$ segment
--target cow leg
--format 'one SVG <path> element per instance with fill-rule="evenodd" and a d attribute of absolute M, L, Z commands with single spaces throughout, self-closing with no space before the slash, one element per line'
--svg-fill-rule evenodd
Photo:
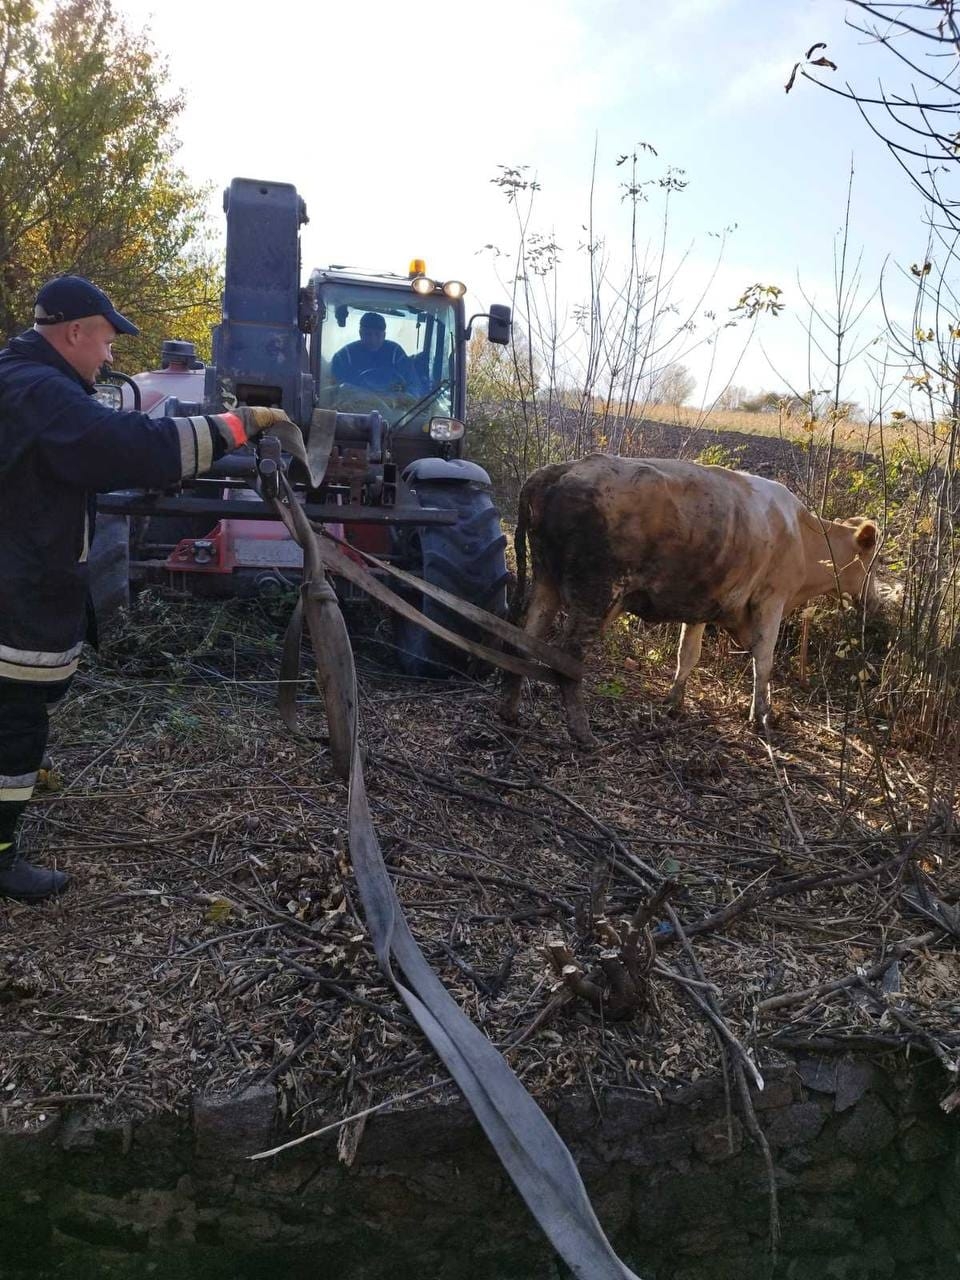
<path fill-rule="evenodd" d="M 768 729 L 773 724 L 770 701 L 770 683 L 775 645 L 779 632 L 783 609 L 783 601 L 775 601 L 758 610 L 750 630 L 750 637 L 746 644 L 751 653 L 753 662 L 753 691 L 749 721 L 756 729 Z"/>
<path fill-rule="evenodd" d="M 706 624 L 691 624 L 683 623 L 681 630 L 675 676 L 666 701 L 670 714 L 677 714 L 682 710 L 686 683 L 689 675 L 699 662 L 703 637 Z"/>
<path fill-rule="evenodd" d="M 561 639 L 561 646 L 576 659 L 582 661 L 586 653 L 592 648 L 605 627 L 621 610 L 613 606 L 606 615 L 570 609 Z M 565 711 L 568 731 L 572 739 L 581 746 L 590 747 L 597 746 L 597 740 L 591 731 L 582 696 L 582 681 L 559 677 L 559 683 Z"/>
<path fill-rule="evenodd" d="M 524 631 L 535 638 L 544 638 L 552 625 L 559 607 L 559 599 L 554 587 L 542 582 L 534 582 L 523 626 Z M 523 677 L 514 673 L 503 672 L 499 714 L 508 724 L 517 724 L 519 717 L 519 703 Z"/>

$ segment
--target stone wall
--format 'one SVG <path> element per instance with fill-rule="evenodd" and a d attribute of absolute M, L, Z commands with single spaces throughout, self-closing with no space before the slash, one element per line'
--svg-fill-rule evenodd
<path fill-rule="evenodd" d="M 156 1117 L 138 1124 L 95 1127 L 78 1111 L 33 1132 L 6 1129 L 0 1136 L 0 1277 L 4 1280 L 141 1280 L 326 1280 L 557 1280 L 567 1272 L 557 1264 L 463 1104 L 385 1114 L 370 1119 L 350 1170 L 336 1160 L 335 1134 L 258 1163 L 243 1158 L 280 1141 L 273 1090 L 255 1088 L 238 1097 L 197 1099 L 190 1117 Z M 960 1275 L 960 1120 L 937 1107 L 948 1082 L 937 1063 L 808 1057 L 772 1074 L 754 1105 L 773 1152 L 783 1225 L 780 1257 L 774 1268 L 768 1250 L 769 1183 L 763 1162 L 737 1115 L 727 1116 L 720 1082 L 700 1084 L 658 1103 L 628 1094 L 607 1095 L 600 1115 L 591 1099 L 570 1099 L 551 1114 L 578 1160 L 599 1217 L 621 1255 L 643 1280 L 955 1280 Z"/>

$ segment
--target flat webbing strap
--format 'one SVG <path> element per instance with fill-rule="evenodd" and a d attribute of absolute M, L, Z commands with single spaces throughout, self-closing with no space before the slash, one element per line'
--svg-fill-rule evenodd
<path fill-rule="evenodd" d="M 639 1280 L 615 1255 L 594 1213 L 572 1157 L 556 1131 L 498 1051 L 461 1010 L 430 967 L 410 931 L 383 859 L 367 800 L 359 743 L 359 715 L 353 654 L 343 616 L 328 585 L 318 586 L 313 575 L 323 576 L 324 562 L 317 537 L 300 509 L 289 521 L 304 550 L 305 584 L 300 603 L 311 636 L 320 685 L 325 692 L 332 745 L 344 729 L 349 735 L 349 845 L 353 869 L 367 924 L 381 968 L 464 1095 L 513 1182 L 553 1246 L 579 1280 Z"/>
<path fill-rule="evenodd" d="M 269 433 L 280 440 L 282 448 L 301 463 L 307 471 L 312 486 L 317 489 L 322 483 L 327 467 L 336 432 L 337 411 L 317 408 L 313 410 L 308 437 L 306 441 L 299 426 L 292 422 L 278 422 L 271 426 Z"/>
<path fill-rule="evenodd" d="M 358 552 L 366 560 L 440 602 L 462 616 L 534 656 L 530 660 L 497 650 L 446 628 L 424 614 L 340 549 L 340 541 L 324 530 L 321 536 L 313 528 L 289 491 L 287 502 L 274 500 L 273 506 L 293 537 L 304 547 L 306 565 L 300 598 L 292 614 L 283 640 L 279 689 L 279 712 L 290 733 L 297 735 L 297 702 L 303 622 L 307 621 L 316 644 L 324 644 L 320 613 L 328 607 L 338 608 L 334 591 L 326 581 L 325 570 L 339 574 L 397 613 L 480 660 L 531 679 L 554 683 L 563 678 L 578 679 L 582 669 L 578 661 L 563 651 L 441 589 L 366 553 Z M 338 774 L 345 779 L 349 776 L 350 744 L 346 731 L 336 728 L 330 711 L 343 697 L 333 684 L 323 689 L 327 707 L 332 758 Z M 317 600 L 317 608 L 311 611 L 304 606 L 308 595 Z M 347 725 L 344 716 L 336 716 L 338 726 Z"/>
<path fill-rule="evenodd" d="M 328 530 L 322 530 L 322 540 L 317 545 L 319 555 L 328 568 L 360 587 L 377 600 L 451 644 L 501 668 L 542 681 L 555 682 L 557 675 L 575 680 L 582 679 L 583 665 L 569 654 L 469 602 L 334 537 Z M 357 563 L 357 558 L 411 587 L 527 655 L 536 661 L 527 662 L 470 640 L 430 619 Z M 280 440 L 281 446 L 306 468 L 315 487 L 321 483 L 334 439 L 337 413 L 330 410 L 314 409 L 307 444 L 300 429 L 295 423 L 277 423 L 269 432 Z M 302 544 L 310 523 L 298 519 L 301 514 L 291 491 L 286 487 L 287 503 L 274 501 L 279 514 L 292 536 Z M 339 549 L 349 546 L 349 555 Z"/>
<path fill-rule="evenodd" d="M 511 655 L 483 647 L 482 656 L 495 665 L 547 682 L 555 681 L 557 674 L 577 681 L 583 677 L 583 664 L 565 651 L 530 634 L 511 623 L 447 591 L 336 537 L 322 526 L 318 531 L 321 537 L 320 554 L 330 569 L 356 583 L 387 605 L 409 616 L 399 605 L 408 603 L 372 575 L 364 572 L 352 557 L 359 556 L 364 562 L 414 588 L 417 592 L 436 600 L 450 610 L 536 660 L 526 664 L 521 673 Z M 462 648 L 472 651 L 466 638 L 449 631 L 414 608 L 415 620 L 427 629 Z M 340 548 L 350 548 L 348 554 Z"/>
<path fill-rule="evenodd" d="M 365 559 L 483 628 L 506 640 L 513 646 L 532 655 L 533 661 L 496 649 L 452 631 L 425 615 L 406 599 L 393 591 L 336 545 L 339 541 L 324 531 L 322 535 L 312 534 L 317 556 L 325 568 L 358 586 L 376 600 L 454 646 L 492 665 L 541 682 L 554 683 L 560 678 L 579 679 L 582 673 L 581 664 L 563 651 L 440 588 L 363 552 L 357 552 Z M 298 604 L 291 618 L 284 640 L 281 665 L 281 707 L 294 695 L 299 673 L 299 649 L 304 609 Z M 277 503 L 277 510 L 291 534 L 300 539 L 291 507 Z M 290 713 L 295 719 L 295 707 L 290 707 Z M 292 723 L 283 711 L 285 722 Z"/>

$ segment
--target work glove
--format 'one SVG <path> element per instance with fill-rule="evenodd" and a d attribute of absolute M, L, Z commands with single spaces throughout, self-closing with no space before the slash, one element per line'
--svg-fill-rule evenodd
<path fill-rule="evenodd" d="M 284 423 L 293 425 L 291 420 L 282 409 L 257 406 L 238 406 L 225 413 L 213 415 L 211 419 L 222 437 L 229 451 L 239 448 L 249 440 L 264 431 Z"/>

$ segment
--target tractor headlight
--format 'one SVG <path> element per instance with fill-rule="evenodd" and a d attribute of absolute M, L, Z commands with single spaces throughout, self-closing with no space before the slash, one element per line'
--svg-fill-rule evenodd
<path fill-rule="evenodd" d="M 432 294 L 435 290 L 436 286 L 434 281 L 430 278 L 424 275 L 420 275 L 411 280 L 411 288 L 415 293 L 423 295 Z"/>
<path fill-rule="evenodd" d="M 431 439 L 440 442 L 448 442 L 461 439 L 464 434 L 464 425 L 459 419 L 444 417 L 435 417 L 430 420 L 429 431 Z"/>
<path fill-rule="evenodd" d="M 458 299 L 463 297 L 466 292 L 466 286 L 462 281 L 452 280 L 443 284 L 442 289 L 443 293 L 450 299 Z"/>
<path fill-rule="evenodd" d="M 106 383 L 97 383 L 95 386 L 94 399 L 100 403 L 115 410 L 120 410 L 122 406 L 122 388 L 118 385 Z"/>

